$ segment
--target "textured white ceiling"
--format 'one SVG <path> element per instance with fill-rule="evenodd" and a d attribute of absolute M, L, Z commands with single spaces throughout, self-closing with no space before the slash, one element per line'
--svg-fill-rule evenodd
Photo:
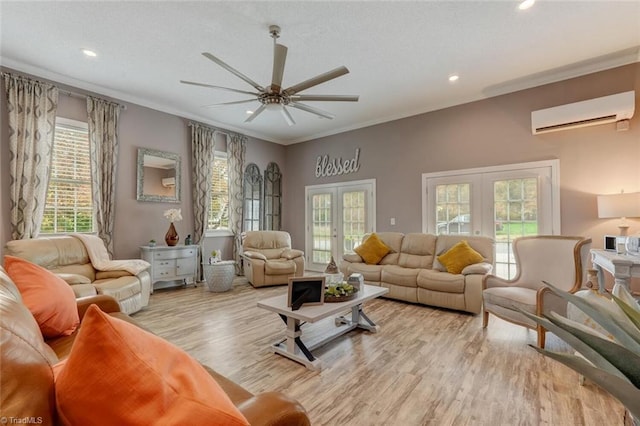
<path fill-rule="evenodd" d="M 57 2 L 0 2 L 0 60 L 2 65 L 81 88 L 283 144 L 292 143 L 493 96 L 502 93 L 640 60 L 640 1 L 539 1 L 528 11 L 517 10 L 518 1 L 324 2 L 295 1 L 285 2 Z M 289 109 L 297 123 L 290 128 L 279 113 L 266 111 L 250 123 L 245 123 L 247 105 L 257 107 L 259 103 L 204 109 L 202 105 L 244 99 L 244 95 L 179 84 L 181 79 L 247 90 L 252 87 L 200 55 L 209 51 L 262 85 L 270 84 L 272 61 L 272 40 L 267 31 L 271 23 L 283 28 L 279 42 L 289 48 L 283 83 L 286 87 L 345 64 L 350 74 L 307 90 L 305 94 L 360 94 L 358 103 L 306 102 L 335 114 L 335 120 L 322 119 L 299 110 Z M 90 60 L 81 53 L 81 47 L 95 50 L 99 56 Z M 461 80 L 451 85 L 447 77 L 456 72 Z"/>

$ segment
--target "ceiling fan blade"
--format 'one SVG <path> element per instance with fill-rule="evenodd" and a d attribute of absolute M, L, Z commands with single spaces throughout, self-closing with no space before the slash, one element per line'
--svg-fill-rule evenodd
<path fill-rule="evenodd" d="M 314 114 L 328 119 L 332 119 L 336 116 L 328 112 L 303 104 L 291 102 L 288 105 L 295 108 Z"/>
<path fill-rule="evenodd" d="M 235 89 L 218 86 L 208 84 L 200 83 L 189 81 L 180 80 L 181 83 L 185 84 L 198 86 L 211 88 L 223 90 L 230 91 L 238 93 L 247 94 L 257 96 L 259 96 L 259 93 L 251 92 Z"/>
<path fill-rule="evenodd" d="M 328 81 L 349 73 L 349 71 L 346 67 L 342 66 L 340 67 L 317 76 L 290 87 L 282 91 L 288 95 L 292 95 L 301 91 Z"/>
<path fill-rule="evenodd" d="M 279 93 L 281 89 L 282 82 L 283 76 L 287 53 L 287 47 L 283 45 L 279 44 L 274 44 L 274 56 L 272 77 L 271 90 L 272 92 Z"/>
<path fill-rule="evenodd" d="M 285 120 L 289 126 L 296 124 L 293 118 L 289 112 L 283 104 L 281 111 L 282 114 L 285 119 Z"/>
<path fill-rule="evenodd" d="M 254 113 L 249 116 L 245 121 L 247 123 L 252 121 L 267 108 L 266 107 L 263 103 L 259 108 L 254 111 Z"/>
<path fill-rule="evenodd" d="M 203 52 L 202 55 L 214 62 L 225 69 L 243 80 L 258 90 L 258 91 L 263 92 L 264 88 L 254 81 L 237 70 L 227 64 L 221 60 L 210 53 L 206 52 Z"/>
<path fill-rule="evenodd" d="M 257 99 L 251 99 L 247 100 L 233 101 L 229 102 L 219 103 L 208 105 L 201 106 L 204 108 L 209 108 L 221 106 L 239 104 L 253 102 L 257 101 Z"/>
<path fill-rule="evenodd" d="M 293 101 L 339 101 L 356 102 L 359 100 L 359 96 L 355 95 L 294 95 L 289 97 Z"/>

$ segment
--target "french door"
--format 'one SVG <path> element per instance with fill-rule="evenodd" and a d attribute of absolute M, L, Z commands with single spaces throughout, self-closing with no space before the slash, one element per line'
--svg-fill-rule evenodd
<path fill-rule="evenodd" d="M 423 230 L 430 233 L 441 234 L 480 235 L 489 236 L 495 240 L 495 267 L 494 274 L 506 278 L 513 278 L 516 273 L 512 244 L 514 239 L 522 236 L 544 234 L 560 234 L 560 216 L 558 179 L 559 165 L 557 160 L 545 161 L 423 175 L 424 196 L 423 201 Z"/>
<path fill-rule="evenodd" d="M 308 186 L 305 189 L 306 196 L 305 223 L 306 235 L 305 239 L 306 269 L 313 271 L 324 271 L 332 256 L 338 264 L 344 253 L 351 253 L 356 246 L 360 243 L 364 234 L 375 231 L 375 180 L 366 180 L 333 184 Z"/>

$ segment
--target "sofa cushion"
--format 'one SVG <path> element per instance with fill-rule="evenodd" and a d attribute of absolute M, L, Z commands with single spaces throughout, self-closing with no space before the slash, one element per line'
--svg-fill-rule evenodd
<path fill-rule="evenodd" d="M 109 295 L 119 301 L 125 300 L 138 294 L 141 292 L 141 284 L 137 277 L 130 275 L 118 278 L 94 281 L 93 284 L 99 294 Z"/>
<path fill-rule="evenodd" d="M 131 324 L 105 314 L 96 306 L 91 306 L 86 313 L 70 354 L 62 368 L 57 370 L 55 393 L 60 420 L 65 424 L 83 424 L 89 419 L 98 419 L 105 424 L 204 424 L 249 425 L 246 420 L 222 389 L 200 364 L 179 348 Z"/>
<path fill-rule="evenodd" d="M 391 250 L 374 232 L 353 250 L 368 264 L 374 265 L 379 263 Z"/>
<path fill-rule="evenodd" d="M 418 287 L 435 291 L 449 293 L 463 293 L 465 290 L 465 279 L 464 275 L 447 273 L 434 270 L 424 269 L 419 271 L 417 278 L 417 285 Z"/>
<path fill-rule="evenodd" d="M 55 337 L 61 335 L 70 335 L 77 327 L 80 322 L 74 292 L 64 280 L 42 267 L 21 258 L 10 256 L 5 256 L 5 270 L 20 291 L 23 302 L 31 312 L 36 320 L 44 337 Z"/>
<path fill-rule="evenodd" d="M 296 264 L 291 260 L 270 260 L 265 263 L 265 273 L 269 275 L 281 275 L 294 274 L 296 271 Z"/>
<path fill-rule="evenodd" d="M 404 238 L 404 234 L 396 232 L 378 232 L 377 235 L 380 240 L 386 245 L 390 248 L 390 251 L 379 263 L 383 265 L 388 265 L 386 264 L 394 265 L 398 265 L 399 255 L 401 250 L 402 242 Z"/>
<path fill-rule="evenodd" d="M 354 263 L 347 266 L 347 276 L 353 273 L 361 273 L 365 282 L 372 282 L 378 284 L 381 280 L 381 272 L 384 266 L 380 265 L 370 265 L 363 263 Z"/>
<path fill-rule="evenodd" d="M 446 252 L 438 257 L 438 261 L 443 264 L 448 272 L 454 274 L 460 274 L 464 268 L 470 265 L 481 262 L 484 260 L 483 256 L 473 249 L 466 240 L 462 240 Z"/>
<path fill-rule="evenodd" d="M 406 287 L 416 287 L 416 281 L 419 270 L 420 269 L 406 268 L 394 265 L 386 265 L 382 267 L 381 282 L 386 283 Z"/>
<path fill-rule="evenodd" d="M 53 424 L 54 409 L 53 375 L 50 367 L 59 360 L 56 355 L 44 341 L 37 322 L 24 304 L 17 288 L 4 269 L 0 265 L 0 363 L 2 370 L 0 377 L 0 411 L 3 417 L 19 419 L 40 417 L 42 425 Z"/>
<path fill-rule="evenodd" d="M 402 241 L 400 253 L 399 254 L 398 265 L 408 268 L 432 269 L 436 242 L 436 236 L 431 234 L 415 233 L 410 233 L 405 235 Z"/>

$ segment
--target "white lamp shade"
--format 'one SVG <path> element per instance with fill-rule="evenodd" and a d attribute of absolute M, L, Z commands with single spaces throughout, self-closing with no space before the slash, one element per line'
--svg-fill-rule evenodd
<path fill-rule="evenodd" d="M 610 218 L 633 217 L 640 217 L 640 192 L 634 193 L 625 193 L 605 195 L 597 195 L 598 215 L 599 218 Z"/>

